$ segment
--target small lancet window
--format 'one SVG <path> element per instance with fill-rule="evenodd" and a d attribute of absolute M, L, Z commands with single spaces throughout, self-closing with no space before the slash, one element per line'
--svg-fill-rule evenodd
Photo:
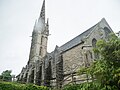
<path fill-rule="evenodd" d="M 94 38 L 93 37 L 92 44 L 93 48 L 97 48 L 96 47 L 97 40 Z M 98 59 L 99 57 L 98 53 L 94 53 L 94 59 Z"/>
<path fill-rule="evenodd" d="M 43 56 L 42 55 L 42 47 L 40 47 L 39 55 Z"/>

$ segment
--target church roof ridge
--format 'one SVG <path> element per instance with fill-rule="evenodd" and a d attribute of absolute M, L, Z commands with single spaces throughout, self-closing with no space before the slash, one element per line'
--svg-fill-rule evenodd
<path fill-rule="evenodd" d="M 98 25 L 101 21 L 99 21 L 99 22 L 90 28 L 86 30 L 80 34 L 69 41 L 64 44 L 60 46 L 60 50 L 63 51 L 65 51 L 83 42 L 83 39 L 92 31 L 94 27 Z"/>

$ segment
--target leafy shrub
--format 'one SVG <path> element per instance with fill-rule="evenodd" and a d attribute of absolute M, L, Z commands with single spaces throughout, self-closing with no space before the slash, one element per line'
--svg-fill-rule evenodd
<path fill-rule="evenodd" d="M 44 86 L 39 86 L 32 84 L 22 84 L 9 82 L 0 82 L 0 90 L 48 90 L 50 89 Z"/>
<path fill-rule="evenodd" d="M 95 86 L 94 83 L 82 83 L 82 84 L 76 84 L 76 85 L 68 85 L 63 88 L 63 90 L 101 90 L 97 88 L 100 87 L 99 84 L 96 84 Z M 93 86 L 94 85 L 94 86 Z"/>
<path fill-rule="evenodd" d="M 100 83 L 94 82 L 88 82 L 90 83 L 87 82 L 85 83 L 73 85 L 67 85 L 63 87 L 63 90 L 118 90 L 116 86 L 110 87 L 112 86 L 106 85 L 104 88 Z"/>

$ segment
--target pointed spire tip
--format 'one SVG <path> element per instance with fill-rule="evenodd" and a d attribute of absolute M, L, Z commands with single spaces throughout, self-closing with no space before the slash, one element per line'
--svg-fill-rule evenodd
<path fill-rule="evenodd" d="M 44 0 L 42 6 L 40 16 L 39 18 L 41 18 L 45 20 L 45 0 Z"/>

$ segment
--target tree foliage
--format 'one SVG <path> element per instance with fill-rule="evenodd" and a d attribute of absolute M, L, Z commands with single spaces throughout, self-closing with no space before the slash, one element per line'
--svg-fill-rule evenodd
<path fill-rule="evenodd" d="M 92 68 L 94 70 L 94 74 L 97 78 L 97 76 L 101 76 L 101 81 L 102 85 L 110 85 L 111 87 L 113 86 L 117 86 L 115 87 L 120 88 L 120 38 L 117 38 L 114 34 L 110 35 L 113 37 L 111 39 L 110 37 L 108 41 L 100 40 L 97 44 L 97 48 L 96 50 L 100 53 L 101 57 L 101 59 L 96 62 L 93 66 L 94 66 L 96 67 Z M 99 80 L 99 78 L 96 79 Z"/>
<path fill-rule="evenodd" d="M 5 72 L 4 70 L 0 76 L 0 78 L 4 81 L 11 81 L 12 79 L 11 71 L 12 72 L 11 70 L 5 70 Z"/>

